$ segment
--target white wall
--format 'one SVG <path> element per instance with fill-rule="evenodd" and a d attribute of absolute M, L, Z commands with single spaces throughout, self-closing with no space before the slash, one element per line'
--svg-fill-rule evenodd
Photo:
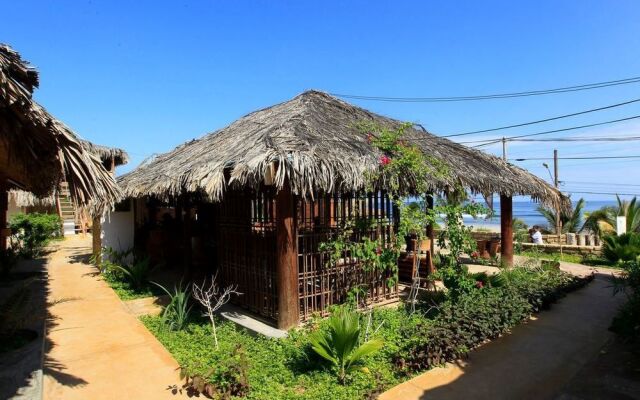
<path fill-rule="evenodd" d="M 102 223 L 102 243 L 103 247 L 111 247 L 116 250 L 120 251 L 127 250 L 133 247 L 134 243 L 134 216 L 133 207 L 130 207 L 130 211 L 125 212 L 115 211 L 107 214 Z"/>

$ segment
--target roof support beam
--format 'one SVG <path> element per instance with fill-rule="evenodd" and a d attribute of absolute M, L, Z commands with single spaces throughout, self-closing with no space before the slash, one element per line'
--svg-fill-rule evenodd
<path fill-rule="evenodd" d="M 513 216 L 512 197 L 500 194 L 500 209 L 501 231 L 501 262 L 504 267 L 509 267 L 513 266 Z"/>
<path fill-rule="evenodd" d="M 6 179 L 4 177 L 0 177 L 0 251 L 6 250 L 7 248 L 9 232 L 9 228 L 7 226 L 8 198 L 8 187 L 6 183 Z"/>
<path fill-rule="evenodd" d="M 289 329 L 298 325 L 299 321 L 298 265 L 297 238 L 295 203 L 289 182 L 285 181 L 283 188 L 276 194 L 276 271 L 278 302 L 278 313 L 277 328 L 282 329 Z"/>

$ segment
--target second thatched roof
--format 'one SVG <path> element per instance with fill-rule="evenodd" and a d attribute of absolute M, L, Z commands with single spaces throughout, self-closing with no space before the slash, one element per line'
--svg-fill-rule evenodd
<path fill-rule="evenodd" d="M 0 139 L 0 146 L 7 155 L 5 162 L 13 171 L 5 171 L 20 177 L 21 188 L 32 192 L 39 197 L 47 197 L 63 178 L 69 183 L 71 195 L 77 205 L 89 207 L 97 212 L 114 204 L 121 197 L 119 189 L 110 173 L 104 168 L 100 159 L 85 147 L 82 140 L 69 128 L 51 115 L 40 105 L 32 99 L 32 92 L 38 85 L 38 74 L 18 53 L 6 45 L 0 44 Z"/>
<path fill-rule="evenodd" d="M 380 151 L 371 145 L 359 126 L 366 122 L 390 128 L 400 127 L 401 122 L 365 110 L 318 91 L 307 91 L 286 102 L 248 114 L 222 129 L 182 145 L 170 152 L 162 155 L 118 179 L 125 196 L 136 197 L 151 195 L 165 198 L 187 192 L 204 192 L 214 201 L 221 200 L 227 187 L 258 187 L 276 164 L 276 171 L 274 183 L 280 189 L 287 178 L 294 192 L 305 197 L 317 190 L 328 192 L 339 191 L 355 191 L 366 189 L 367 173 L 380 168 Z M 450 192 L 460 183 L 471 192 L 484 194 L 527 195 L 550 206 L 567 205 L 566 198 L 557 190 L 536 176 L 499 158 L 431 134 L 418 127 L 409 129 L 405 139 L 416 145 L 426 154 L 438 160 L 446 166 L 449 172 L 446 177 L 435 176 L 428 183 L 434 192 Z M 403 184 L 410 194 L 412 185 L 411 176 Z"/>

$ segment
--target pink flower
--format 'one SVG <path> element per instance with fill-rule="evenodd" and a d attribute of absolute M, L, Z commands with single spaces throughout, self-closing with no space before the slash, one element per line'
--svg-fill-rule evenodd
<path fill-rule="evenodd" d="M 484 283 L 481 281 L 476 281 L 476 282 L 475 286 L 479 289 L 483 288 L 484 287 Z"/>
<path fill-rule="evenodd" d="M 380 163 L 381 165 L 385 166 L 391 163 L 391 158 L 385 155 L 384 155 L 380 157 Z"/>

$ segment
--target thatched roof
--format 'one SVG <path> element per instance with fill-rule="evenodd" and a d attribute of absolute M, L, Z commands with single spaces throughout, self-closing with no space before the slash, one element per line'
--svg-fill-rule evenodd
<path fill-rule="evenodd" d="M 21 182 L 26 189 L 41 197 L 49 195 L 64 175 L 69 184 L 70 191 L 75 203 L 98 210 L 111 205 L 120 197 L 120 192 L 112 176 L 105 170 L 100 159 L 85 148 L 81 139 L 60 121 L 51 116 L 44 108 L 32 99 L 32 92 L 38 85 L 38 73 L 21 59 L 20 55 L 8 46 L 0 44 L 0 130 L 4 147 L 12 161 L 11 165 L 19 165 L 28 182 Z"/>
<path fill-rule="evenodd" d="M 380 168 L 380 152 L 370 144 L 358 126 L 364 121 L 388 127 L 398 127 L 402 122 L 375 114 L 318 91 L 307 91 L 286 102 L 248 114 L 225 128 L 184 144 L 119 178 L 119 182 L 126 196 L 137 197 L 147 195 L 166 197 L 186 192 L 204 191 L 213 200 L 220 200 L 229 185 L 256 187 L 274 164 L 285 167 L 276 169 L 275 184 L 279 189 L 287 176 L 294 192 L 301 195 L 308 195 L 315 190 L 332 191 L 355 191 L 366 188 L 366 172 Z M 449 192 L 459 183 L 472 192 L 485 194 L 526 195 L 550 205 L 565 203 L 564 197 L 554 188 L 541 179 L 499 158 L 431 134 L 416 126 L 405 134 L 406 140 L 416 144 L 427 154 L 441 161 L 450 171 L 447 177 L 434 177 L 429 183 L 433 192 Z M 409 193 L 412 185 L 410 176 L 403 184 Z"/>

